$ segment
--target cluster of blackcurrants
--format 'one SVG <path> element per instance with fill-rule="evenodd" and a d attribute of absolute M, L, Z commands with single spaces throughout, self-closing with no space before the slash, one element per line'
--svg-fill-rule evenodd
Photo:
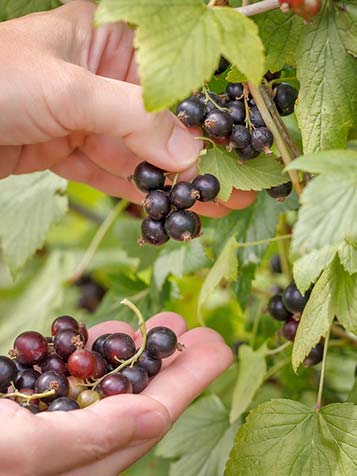
<path fill-rule="evenodd" d="M 133 177 L 134 182 L 139 189 L 147 194 L 143 203 L 145 211 L 148 215 L 143 221 L 141 227 L 142 237 L 139 244 L 164 245 L 170 238 L 179 241 L 188 241 L 199 236 L 201 231 L 201 221 L 197 214 L 189 210 L 197 201 L 206 202 L 215 200 L 220 190 L 220 184 L 216 177 L 210 174 L 199 175 L 191 182 L 183 181 L 172 185 L 165 185 L 166 172 L 147 162 L 141 162 L 136 168 Z"/>
<path fill-rule="evenodd" d="M 84 324 L 79 322 L 70 316 L 61 316 L 54 320 L 51 329 L 52 336 L 47 338 L 35 331 L 28 331 L 21 334 L 16 338 L 13 347 L 8 356 L 0 356 L 0 397 L 12 399 L 35 414 L 44 411 L 69 411 L 87 407 L 96 403 L 102 398 L 127 393 L 138 394 L 144 390 L 152 378 L 160 372 L 163 359 L 169 357 L 177 350 L 182 350 L 183 346 L 178 344 L 176 335 L 171 329 L 164 327 L 153 328 L 148 332 L 144 351 L 137 350 L 134 340 L 129 335 L 122 333 L 105 334 L 97 338 L 90 351 L 84 348 L 89 337 Z"/>
<path fill-rule="evenodd" d="M 225 93 L 220 95 L 208 91 L 195 93 L 190 97 L 179 104 L 176 111 L 177 117 L 188 127 L 202 126 L 207 135 L 218 143 L 227 143 L 228 150 L 235 150 L 240 163 L 258 157 L 260 153 L 270 154 L 274 140 L 273 135 L 267 127 L 253 98 L 245 91 L 242 83 L 229 83 L 226 88 Z M 273 98 L 280 115 L 285 116 L 293 112 L 298 93 L 290 84 L 280 83 L 273 87 Z M 269 195 L 278 200 L 283 200 L 291 193 L 292 189 L 291 181 L 266 190 Z"/>
<path fill-rule="evenodd" d="M 302 296 L 295 283 L 291 282 L 286 288 L 281 290 L 272 296 L 268 304 L 268 312 L 275 320 L 284 322 L 281 332 L 284 338 L 294 343 L 301 316 L 307 303 L 311 293 L 311 288 Z M 307 367 L 320 363 L 323 357 L 324 344 L 322 340 L 310 352 L 304 361 L 304 366 Z M 279 261 L 274 257 L 271 263 L 272 265 L 272 269 L 276 272 L 280 272 L 278 265 Z"/>

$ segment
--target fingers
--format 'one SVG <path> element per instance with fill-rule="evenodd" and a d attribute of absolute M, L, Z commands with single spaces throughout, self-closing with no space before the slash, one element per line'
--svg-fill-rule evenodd
<path fill-rule="evenodd" d="M 186 349 L 174 360 L 172 364 L 155 377 L 148 387 L 144 390 L 143 394 L 156 400 L 166 407 L 173 421 L 175 421 L 188 405 L 216 378 L 227 369 L 232 362 L 233 358 L 232 353 L 219 334 L 207 328 L 199 328 L 188 332 L 180 337 L 180 342 L 186 346 Z"/>

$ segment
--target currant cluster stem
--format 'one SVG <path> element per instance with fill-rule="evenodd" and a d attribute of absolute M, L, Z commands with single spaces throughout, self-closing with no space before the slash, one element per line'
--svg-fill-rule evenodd
<path fill-rule="evenodd" d="M 325 340 L 324 346 L 324 350 L 322 362 L 321 373 L 320 377 L 319 388 L 316 406 L 317 411 L 321 410 L 323 389 L 325 376 L 326 366 L 327 355 L 328 351 L 328 347 L 330 335 L 330 330 L 329 330 Z"/>
<path fill-rule="evenodd" d="M 40 393 L 35 393 L 31 395 L 24 394 L 18 391 L 16 391 L 9 393 L 3 394 L 5 393 L 0 393 L 0 397 L 3 398 L 23 398 L 28 404 L 31 400 L 40 399 L 41 399 L 55 395 L 56 391 L 56 390 L 53 389 L 46 392 Z"/>

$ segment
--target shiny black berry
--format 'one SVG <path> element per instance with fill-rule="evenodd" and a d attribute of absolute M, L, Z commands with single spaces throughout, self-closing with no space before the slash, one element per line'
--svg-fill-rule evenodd
<path fill-rule="evenodd" d="M 221 74 L 225 71 L 227 70 L 227 69 L 230 65 L 229 61 L 224 57 L 222 56 L 221 55 L 219 64 L 214 74 L 217 75 Z"/>
<path fill-rule="evenodd" d="M 278 110 L 279 114 L 282 116 L 286 116 L 292 114 L 294 111 L 295 103 L 298 96 L 298 91 L 294 87 L 289 84 L 285 83 L 281 83 L 276 87 L 275 92 L 274 101 Z"/>
<path fill-rule="evenodd" d="M 69 373 L 65 362 L 60 356 L 55 353 L 50 353 L 42 363 L 41 366 L 41 370 L 42 372 L 53 371 L 63 375 L 69 375 Z"/>
<path fill-rule="evenodd" d="M 51 403 L 48 408 L 47 411 L 51 412 L 58 411 L 64 411 L 66 412 L 80 409 L 80 407 L 76 400 L 70 398 L 64 397 L 60 397 Z"/>
<path fill-rule="evenodd" d="M 57 354 L 65 361 L 67 361 L 71 354 L 79 348 L 84 348 L 84 340 L 82 336 L 79 332 L 69 329 L 62 331 L 57 333 L 54 339 L 54 348 Z"/>
<path fill-rule="evenodd" d="M 292 191 L 292 184 L 289 180 L 289 182 L 276 186 L 272 187 L 271 188 L 266 190 L 269 196 L 270 196 L 278 201 L 283 201 L 289 196 Z"/>
<path fill-rule="evenodd" d="M 178 210 L 171 213 L 167 218 L 165 222 L 165 229 L 168 236 L 175 240 L 180 241 L 188 241 L 197 235 L 198 219 L 197 215 L 189 211 L 185 210 Z"/>
<path fill-rule="evenodd" d="M 308 368 L 309 367 L 316 365 L 322 361 L 323 357 L 324 348 L 324 344 L 321 342 L 314 347 L 313 347 L 308 355 L 305 359 L 303 363 L 304 367 Z"/>
<path fill-rule="evenodd" d="M 144 350 L 144 351 L 141 355 L 137 363 L 146 370 L 149 376 L 149 377 L 153 377 L 159 373 L 161 369 L 162 363 L 161 359 L 158 359 L 150 355 L 150 353 L 146 350 Z"/>
<path fill-rule="evenodd" d="M 234 124 L 244 124 L 245 119 L 246 117 L 246 113 L 244 104 L 240 101 L 232 101 L 227 103 L 225 107 L 229 109 L 229 113 L 232 119 Z"/>
<path fill-rule="evenodd" d="M 292 313 L 302 313 L 309 298 L 312 291 L 308 290 L 303 296 L 300 292 L 294 282 L 293 282 L 283 291 L 282 298 L 285 307 Z"/>
<path fill-rule="evenodd" d="M 0 356 L 0 388 L 2 389 L 6 389 L 10 385 L 12 381 L 14 381 L 16 376 L 18 372 L 18 370 L 15 364 L 9 357 L 5 356 Z"/>
<path fill-rule="evenodd" d="M 213 137 L 224 137 L 230 134 L 232 130 L 233 125 L 233 121 L 229 113 L 225 111 L 221 111 L 216 109 L 208 113 L 204 122 L 204 126 L 208 134 Z"/>
<path fill-rule="evenodd" d="M 230 139 L 230 145 L 237 148 L 242 149 L 249 146 L 251 143 L 251 134 L 249 130 L 245 126 L 241 125 L 235 125 L 233 128 L 232 133 Z"/>
<path fill-rule="evenodd" d="M 292 316 L 292 312 L 291 314 L 285 307 L 282 300 L 282 296 L 280 295 L 274 295 L 270 300 L 268 306 L 268 311 L 271 316 L 275 319 L 279 321 L 285 321 L 289 320 Z"/>
<path fill-rule="evenodd" d="M 122 333 L 112 333 L 105 341 L 103 347 L 103 353 L 105 358 L 108 363 L 118 367 L 120 361 L 124 361 L 129 359 L 135 355 L 136 349 L 135 344 L 133 340 L 129 335 Z"/>
<path fill-rule="evenodd" d="M 19 390 L 24 388 L 31 389 L 35 389 L 35 385 L 37 380 L 40 376 L 41 374 L 37 371 L 33 369 L 26 369 L 26 370 L 19 372 L 17 376 L 16 377 L 14 384 L 15 384 L 15 388 Z"/>
<path fill-rule="evenodd" d="M 112 334 L 109 333 L 107 333 L 100 336 L 96 339 L 92 345 L 92 351 L 98 352 L 99 353 L 103 355 L 103 346 L 106 339 L 108 337 Z"/>
<path fill-rule="evenodd" d="M 170 213 L 171 205 L 169 195 L 165 191 L 161 190 L 152 190 L 146 197 L 144 201 L 144 207 L 147 214 L 154 220 L 161 220 L 166 217 Z"/>
<path fill-rule="evenodd" d="M 274 141 L 273 135 L 269 129 L 265 127 L 260 127 L 253 130 L 251 138 L 251 144 L 253 148 L 259 152 L 263 152 L 269 153 Z"/>
<path fill-rule="evenodd" d="M 217 106 L 224 107 L 224 102 L 221 98 L 220 96 L 213 92 L 209 92 L 208 95 L 210 99 L 207 99 L 205 95 L 204 96 L 204 104 L 206 109 L 206 113 L 208 113 L 214 110 L 216 110 Z"/>
<path fill-rule="evenodd" d="M 281 74 L 281 71 L 280 71 L 273 73 L 270 71 L 268 71 L 264 76 L 266 80 L 270 82 L 271 81 L 275 79 L 276 79 L 280 78 Z"/>
<path fill-rule="evenodd" d="M 67 315 L 62 315 L 64 316 L 57 317 L 53 322 L 51 328 L 51 332 L 52 336 L 54 336 L 59 332 L 61 331 L 70 329 L 75 331 L 79 331 L 79 324 L 77 320 L 72 317 Z"/>
<path fill-rule="evenodd" d="M 253 159 L 259 156 L 259 152 L 258 152 L 252 148 L 251 144 L 249 144 L 249 145 L 241 149 L 236 149 L 236 153 L 238 154 L 239 158 L 239 160 L 243 162 L 249 160 Z"/>
<path fill-rule="evenodd" d="M 276 254 L 272 256 L 270 260 L 270 266 L 272 273 L 274 273 L 278 274 L 282 273 L 281 261 L 280 256 L 279 254 Z"/>
<path fill-rule="evenodd" d="M 69 389 L 69 383 L 66 377 L 57 373 L 52 371 L 49 371 L 42 374 L 37 380 L 35 385 L 35 389 L 36 393 L 44 393 L 52 390 L 56 391 L 54 395 L 41 398 L 45 402 L 50 402 L 60 397 L 67 396 Z"/>
<path fill-rule="evenodd" d="M 178 119 L 184 124 L 188 127 L 198 126 L 203 122 L 206 112 L 205 105 L 196 97 L 194 96 L 190 98 L 185 100 L 178 105 L 176 112 Z"/>
<path fill-rule="evenodd" d="M 80 292 L 80 297 L 78 305 L 79 309 L 84 309 L 90 313 L 94 313 L 95 312 L 107 291 L 103 286 L 94 279 L 91 275 L 88 274 L 81 277 L 75 284 L 79 288 Z"/>
<path fill-rule="evenodd" d="M 299 322 L 292 318 L 285 322 L 282 329 L 282 333 L 284 337 L 288 340 L 292 342 L 294 342 L 296 335 Z"/>
<path fill-rule="evenodd" d="M 148 332 L 147 337 L 146 348 L 150 355 L 156 358 L 160 359 L 164 359 L 170 357 L 176 350 L 178 346 L 176 334 L 169 328 L 161 326 L 152 329 Z"/>
<path fill-rule="evenodd" d="M 250 120 L 254 127 L 264 127 L 265 125 L 265 123 L 257 107 L 255 106 L 250 109 Z"/>
<path fill-rule="evenodd" d="M 242 83 L 229 83 L 226 88 L 226 93 L 231 100 L 235 100 L 241 98 L 243 94 L 243 87 Z"/>
<path fill-rule="evenodd" d="M 165 176 L 164 171 L 147 162 L 141 162 L 136 168 L 134 172 L 133 179 L 136 185 L 140 190 L 144 192 L 148 192 L 152 190 L 160 189 L 164 186 L 165 180 Z"/>
<path fill-rule="evenodd" d="M 187 209 L 193 206 L 200 195 L 198 191 L 192 183 L 186 182 L 178 182 L 172 189 L 170 197 L 171 204 L 175 206 L 178 209 Z"/>
<path fill-rule="evenodd" d="M 169 237 L 165 230 L 164 222 L 154 220 L 150 217 L 146 217 L 142 222 L 141 226 L 142 238 L 140 243 L 148 243 L 157 246 L 162 245 L 168 241 Z"/>
<path fill-rule="evenodd" d="M 134 394 L 138 394 L 142 392 L 146 388 L 149 383 L 149 377 L 147 371 L 142 367 L 138 365 L 135 365 L 132 367 L 129 366 L 124 368 L 121 372 L 128 379 L 132 386 L 132 390 Z"/>
<path fill-rule="evenodd" d="M 203 174 L 196 176 L 192 183 L 195 188 L 199 192 L 199 196 L 198 200 L 202 202 L 212 201 L 217 197 L 220 191 L 220 184 L 217 178 L 210 174 Z"/>

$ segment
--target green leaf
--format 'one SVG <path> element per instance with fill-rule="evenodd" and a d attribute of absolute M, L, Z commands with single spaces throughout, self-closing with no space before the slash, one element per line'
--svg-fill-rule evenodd
<path fill-rule="evenodd" d="M 348 402 L 350 402 L 354 404 L 357 404 L 357 378 L 356 378 L 353 386 L 348 396 L 347 401 Z"/>
<path fill-rule="evenodd" d="M 350 244 L 348 244 L 345 240 L 338 249 L 338 253 L 341 263 L 349 274 L 357 273 L 357 248 Z"/>
<path fill-rule="evenodd" d="M 67 210 L 67 199 L 64 195 L 66 190 L 66 181 L 50 172 L 41 172 L 32 174 L 13 176 L 0 181 L 0 208 L 2 212 L 2 218 L 0 222 L 0 237 L 5 260 L 14 276 L 34 252 L 42 247 L 46 238 L 49 228 L 60 220 Z"/>
<path fill-rule="evenodd" d="M 335 309 L 335 313 L 340 323 L 349 331 L 355 334 L 357 333 L 357 273 L 351 276 L 339 262 L 339 265 L 336 271 L 336 286 L 334 295 L 332 299 Z"/>
<path fill-rule="evenodd" d="M 356 174 L 357 172 L 357 152 L 354 150 L 348 150 L 339 149 L 335 150 L 321 151 L 304 155 L 291 162 L 286 168 L 286 170 L 303 170 L 315 174 L 345 174 L 347 175 L 351 173 Z"/>
<path fill-rule="evenodd" d="M 332 261 L 337 251 L 337 247 L 333 246 L 326 246 L 319 250 L 314 250 L 311 252 L 298 259 L 294 263 L 294 276 L 295 282 L 302 295 L 308 290 L 311 284 L 315 282 L 322 272 Z"/>
<path fill-rule="evenodd" d="M 357 6 L 356 2 L 344 3 L 343 8 L 338 8 L 336 12 L 336 22 L 339 28 L 342 40 L 347 51 L 351 54 L 356 57 L 357 55 L 357 45 L 356 41 L 357 33 Z"/>
<path fill-rule="evenodd" d="M 272 158 L 262 155 L 256 159 L 248 161 L 243 164 L 239 164 L 236 155 L 226 151 L 224 147 L 213 147 L 207 151 L 207 153 L 200 161 L 199 168 L 202 173 L 210 173 L 216 176 L 221 184 L 221 191 L 219 197 L 223 200 L 228 200 L 232 192 L 233 187 L 242 190 L 259 190 L 267 188 L 286 182 L 289 177 L 282 175 L 283 167 L 278 161 Z"/>
<path fill-rule="evenodd" d="M 170 476 L 217 476 L 223 474 L 225 463 L 234 440 L 234 436 L 237 426 L 229 426 L 228 413 L 218 397 L 210 396 L 201 399 L 190 407 L 180 418 L 168 435 L 162 440 L 157 449 L 157 454 L 165 458 L 172 458 L 179 459 L 170 466 Z"/>
<path fill-rule="evenodd" d="M 0 17 L 3 17 L 3 20 L 7 20 L 15 18 L 39 11 L 44 11 L 56 8 L 62 5 L 61 1 L 55 0 L 2 0 L 0 7 Z"/>
<path fill-rule="evenodd" d="M 255 409 L 249 416 L 245 424 L 240 428 L 226 468 L 225 476 L 313 476 L 322 475 L 331 476 L 335 475 L 354 476 L 357 471 L 356 457 L 357 437 L 357 407 L 350 403 L 328 405 L 317 412 L 296 401 L 279 399 L 264 403 Z"/>
<path fill-rule="evenodd" d="M 280 71 L 285 64 L 294 65 L 296 62 L 296 47 L 299 42 L 304 31 L 304 24 L 302 19 L 292 13 L 290 14 L 282 13 L 279 9 L 255 16 L 254 19 L 259 28 L 260 36 L 265 46 L 266 56 L 266 69 L 273 72 Z"/>
<path fill-rule="evenodd" d="M 347 143 L 347 133 L 356 120 L 357 102 L 357 62 L 348 52 L 345 45 L 346 39 L 345 31 L 338 28 L 336 13 L 337 9 L 333 1 L 325 1 L 320 14 L 313 23 L 304 27 L 304 33 L 297 45 L 297 76 L 301 86 L 298 103 L 296 110 L 302 134 L 304 153 L 324 149 L 345 147 Z"/>
<path fill-rule="evenodd" d="M 239 366 L 237 382 L 236 382 L 233 395 L 230 417 L 230 421 L 233 422 L 237 420 L 247 409 L 254 397 L 257 391 L 263 383 L 267 368 L 266 364 L 265 355 L 267 349 L 265 345 L 256 351 L 246 345 L 244 345 L 239 348 Z"/>
<path fill-rule="evenodd" d="M 247 80 L 247 79 L 244 74 L 239 71 L 236 67 L 232 67 L 229 71 L 227 75 L 227 81 L 232 82 L 246 82 Z"/>
<path fill-rule="evenodd" d="M 175 276 L 181 277 L 185 274 L 189 274 L 197 270 L 205 267 L 209 265 L 209 261 L 205 253 L 200 240 L 195 240 L 185 244 L 172 242 L 171 242 L 161 251 L 159 256 L 155 262 L 154 267 L 153 276 L 158 287 L 160 289 L 164 283 L 166 278 L 171 274 Z"/>
<path fill-rule="evenodd" d="M 170 463 L 169 461 L 155 456 L 154 451 L 152 451 L 141 458 L 132 466 L 120 475 L 121 476 L 168 476 Z"/>
<path fill-rule="evenodd" d="M 215 289 L 223 279 L 227 279 L 229 281 L 236 281 L 238 264 L 236 254 L 237 244 L 234 234 L 227 241 L 216 261 L 206 277 L 200 292 L 198 304 L 198 315 L 202 321 L 202 307 Z"/>
<path fill-rule="evenodd" d="M 132 0 L 102 0 L 97 12 L 96 20 L 99 24 L 122 20 L 138 25 L 135 40 L 141 80 L 144 90 L 144 100 L 146 108 L 151 111 L 159 111 L 174 105 L 177 101 L 186 97 L 210 79 L 218 65 L 221 53 L 225 54 L 234 63 L 238 65 L 250 81 L 259 82 L 263 73 L 263 47 L 254 22 L 231 10 L 207 8 L 201 0 L 157 0 L 148 4 L 147 0 L 139 0 L 134 3 Z M 239 44 L 249 44 L 249 49 L 239 48 Z M 255 56 L 255 62 L 250 61 L 252 52 Z"/>

